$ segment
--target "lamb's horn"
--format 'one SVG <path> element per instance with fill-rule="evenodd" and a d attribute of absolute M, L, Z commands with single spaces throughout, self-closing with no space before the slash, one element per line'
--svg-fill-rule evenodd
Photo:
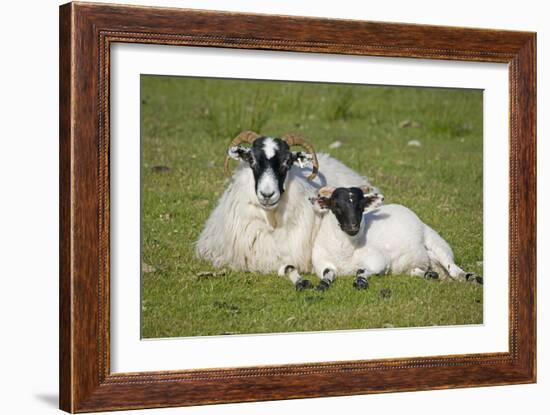
<path fill-rule="evenodd" d="M 229 148 L 236 146 L 243 142 L 251 144 L 257 139 L 260 135 L 255 132 L 251 131 L 243 131 L 236 136 L 232 141 L 229 146 Z M 229 161 L 229 157 L 226 153 L 224 164 L 224 170 L 225 174 L 228 174 Z"/>
<path fill-rule="evenodd" d="M 312 180 L 317 176 L 319 166 L 316 153 L 312 145 L 308 142 L 306 140 L 302 135 L 294 134 L 290 133 L 283 136 L 282 139 L 290 146 L 296 145 L 301 146 L 305 149 L 311 154 L 313 158 L 312 163 L 313 164 L 312 173 L 309 175 L 308 180 Z"/>

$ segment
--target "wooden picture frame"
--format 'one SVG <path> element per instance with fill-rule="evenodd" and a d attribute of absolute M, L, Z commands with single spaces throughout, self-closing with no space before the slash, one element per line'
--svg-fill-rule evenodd
<path fill-rule="evenodd" d="M 60 408 L 69 412 L 83 412 L 328 396 L 526 383 L 536 382 L 536 33 L 343 20 L 80 3 L 70 3 L 60 7 Z M 109 274 L 110 261 L 109 182 L 109 94 L 110 46 L 117 42 L 340 54 L 507 63 L 509 67 L 510 142 L 509 339 L 509 352 L 393 359 L 297 364 L 276 366 L 135 373 L 110 373 Z"/>

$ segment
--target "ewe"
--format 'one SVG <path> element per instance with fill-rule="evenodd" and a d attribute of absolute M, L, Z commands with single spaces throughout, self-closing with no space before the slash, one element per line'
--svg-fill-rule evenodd
<path fill-rule="evenodd" d="M 446 241 L 436 232 L 422 221 L 409 209 L 398 204 L 382 205 L 383 196 L 372 191 L 370 186 L 343 188 L 325 187 L 319 190 L 317 198 L 310 199 L 315 208 L 322 216 L 321 225 L 314 243 L 312 257 L 314 271 L 321 280 L 316 289 L 323 290 L 329 288 L 337 275 L 355 275 L 354 287 L 358 289 L 368 288 L 368 276 L 383 274 L 406 274 L 431 278 L 438 278 L 438 272 L 453 279 L 482 282 L 482 278 L 474 274 L 465 272 L 455 264 L 452 250 Z"/>
<path fill-rule="evenodd" d="M 241 161 L 240 165 L 207 221 L 196 245 L 196 253 L 199 257 L 209 261 L 216 267 L 226 266 L 236 270 L 266 273 L 276 272 L 291 279 L 297 290 L 311 287 L 311 282 L 302 278 L 298 272 L 310 271 L 312 246 L 318 228 L 319 220 L 308 199 L 316 194 L 318 189 L 328 183 L 335 186 L 352 185 L 356 186 L 369 185 L 368 180 L 328 155 L 320 154 L 318 158 L 312 146 L 302 136 L 289 134 L 279 138 L 266 137 L 246 130 L 233 140 L 228 150 L 225 166 L 227 171 L 228 157 Z M 296 145 L 303 147 L 308 153 L 291 151 L 290 147 Z M 244 146 L 246 142 L 250 147 Z"/>

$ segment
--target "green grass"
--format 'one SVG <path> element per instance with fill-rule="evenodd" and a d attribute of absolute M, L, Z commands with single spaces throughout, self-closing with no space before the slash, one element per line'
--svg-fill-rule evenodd
<path fill-rule="evenodd" d="M 401 203 L 415 211 L 421 219 L 439 232 L 453 247 L 457 264 L 468 271 L 482 273 L 482 161 L 482 91 L 425 88 L 360 86 L 142 76 L 142 138 L 142 260 L 145 265 L 142 277 L 142 336 L 146 338 L 228 334 L 468 324 L 483 322 L 483 286 L 462 283 L 432 281 L 406 276 L 372 277 L 370 289 L 362 293 L 352 289 L 352 278 L 340 277 L 328 292 L 295 292 L 290 282 L 275 276 L 228 271 L 222 276 L 199 278 L 197 273 L 213 270 L 211 264 L 198 260 L 194 255 L 193 244 L 226 184 L 222 166 L 227 144 L 241 130 L 252 129 L 265 134 L 279 136 L 287 132 L 300 132 L 309 138 L 319 152 L 327 152 L 366 176 L 383 191 L 387 203 Z M 341 148 L 329 150 L 329 145 L 336 140 L 343 142 Z M 419 140 L 421 147 L 406 145 L 410 140 Z M 384 289 L 391 290 L 389 298 L 379 294 Z M 316 282 L 315 275 L 305 275 Z"/>

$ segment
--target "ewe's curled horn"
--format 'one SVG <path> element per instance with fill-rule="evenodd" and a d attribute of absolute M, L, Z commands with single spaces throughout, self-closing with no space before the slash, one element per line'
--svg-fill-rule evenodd
<path fill-rule="evenodd" d="M 300 135 L 296 134 L 286 134 L 281 138 L 290 146 L 296 145 L 301 146 L 305 149 L 311 154 L 313 158 L 312 163 L 313 165 L 312 169 L 312 173 L 309 175 L 308 180 L 312 180 L 317 176 L 319 166 L 316 153 L 312 145 L 306 141 L 304 137 Z"/>
<path fill-rule="evenodd" d="M 251 144 L 257 139 L 260 135 L 252 131 L 243 131 L 234 138 L 230 144 L 229 148 L 236 146 L 243 142 Z M 229 157 L 226 153 L 224 164 L 224 170 L 225 174 L 228 174 Z"/>

